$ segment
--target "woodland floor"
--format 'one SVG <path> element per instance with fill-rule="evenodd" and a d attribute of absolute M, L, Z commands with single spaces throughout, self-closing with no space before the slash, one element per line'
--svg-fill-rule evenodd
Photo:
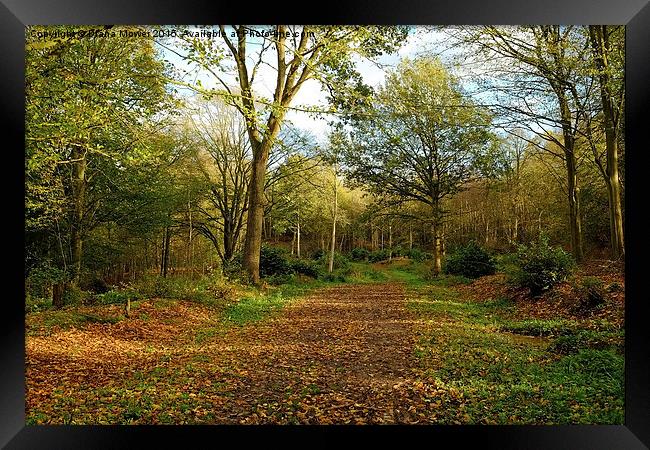
<path fill-rule="evenodd" d="M 549 332 L 523 333 L 516 331 L 527 326 L 514 302 L 488 296 L 483 285 L 467 285 L 446 279 L 435 283 L 423 281 L 407 270 L 392 272 L 386 282 L 332 285 L 315 289 L 268 310 L 264 319 L 240 324 L 228 320 L 228 311 L 218 311 L 192 302 L 154 299 L 136 302 L 131 319 L 119 319 L 119 305 L 78 309 L 68 323 L 47 312 L 27 316 L 27 423 L 136 424 L 244 424 L 523 423 L 621 423 L 623 418 L 622 369 L 606 361 L 622 343 L 622 325 L 616 318 L 578 317 L 533 322 Z M 548 352 L 556 336 L 555 329 L 598 334 L 608 344 L 595 349 L 586 348 L 563 354 Z M 607 310 L 622 310 L 622 302 L 613 300 Z"/>

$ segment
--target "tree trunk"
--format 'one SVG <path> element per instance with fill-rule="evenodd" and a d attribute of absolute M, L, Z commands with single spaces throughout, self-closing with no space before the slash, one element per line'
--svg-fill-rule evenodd
<path fill-rule="evenodd" d="M 558 98 L 562 121 L 563 139 L 566 168 L 567 170 L 567 189 L 569 209 L 569 221 L 572 253 L 576 261 L 581 261 L 583 256 L 582 237 L 580 214 L 579 190 L 577 176 L 577 163 L 575 153 L 575 139 L 571 125 L 572 115 L 563 87 L 554 85 L 554 89 Z"/>
<path fill-rule="evenodd" d="M 193 249 L 192 245 L 193 231 L 192 216 L 191 205 L 189 197 L 189 191 L 188 193 L 188 210 L 189 222 L 188 245 L 188 264 L 191 276 L 193 273 Z"/>
<path fill-rule="evenodd" d="M 73 202 L 73 217 L 71 231 L 72 263 L 72 282 L 75 286 L 79 284 L 81 273 L 82 249 L 83 233 L 82 224 L 84 212 L 86 188 L 85 172 L 87 164 L 85 151 L 77 147 L 72 151 L 73 167 L 73 180 L 72 184 Z"/>
<path fill-rule="evenodd" d="M 607 30 L 606 26 L 590 25 L 589 29 L 591 42 L 599 77 L 601 100 L 605 125 L 606 147 L 606 182 L 608 190 L 608 200 L 609 210 L 611 255 L 615 260 L 624 254 L 624 241 L 623 218 L 620 194 L 620 184 L 618 168 L 618 155 L 617 130 L 615 119 L 614 99 L 610 90 L 609 61 L 608 56 L 609 46 Z"/>
<path fill-rule="evenodd" d="M 334 258 L 336 241 L 336 226 L 338 210 L 338 199 L 336 181 L 336 175 L 335 173 L 334 188 L 334 200 L 333 219 L 331 241 L 331 248 L 329 260 L 329 264 L 328 269 L 329 273 L 332 273 L 333 269 Z"/>
<path fill-rule="evenodd" d="M 64 283 L 60 282 L 53 285 L 52 294 L 52 304 L 54 308 L 58 309 L 64 306 Z"/>
<path fill-rule="evenodd" d="M 251 180 L 249 189 L 248 206 L 248 217 L 246 221 L 246 239 L 244 242 L 244 266 L 254 284 L 260 283 L 260 253 L 262 249 L 262 222 L 264 219 L 264 180 L 266 176 L 266 162 L 268 158 L 268 151 L 261 148 L 253 162 L 251 170 Z"/>
<path fill-rule="evenodd" d="M 389 262 L 392 261 L 392 224 L 389 224 Z"/>
<path fill-rule="evenodd" d="M 296 253 L 298 258 L 301 258 L 300 240 L 301 234 L 300 221 L 300 217 L 298 215 L 297 228 L 297 234 L 296 236 L 297 240 L 296 249 Z"/>
<path fill-rule="evenodd" d="M 162 272 L 162 276 L 166 279 L 168 271 L 170 256 L 170 243 L 171 235 L 169 225 L 165 229 L 165 236 L 163 253 L 162 266 L 161 270 Z"/>
<path fill-rule="evenodd" d="M 258 151 L 254 151 L 254 159 L 251 168 L 251 178 L 249 188 L 249 206 L 247 220 L 247 224 L 244 248 L 243 262 L 252 283 L 259 284 L 260 279 L 259 270 L 264 212 L 264 188 L 266 172 L 266 168 L 269 152 L 268 145 L 264 145 L 260 143 L 256 145 Z"/>
<path fill-rule="evenodd" d="M 434 276 L 438 276 L 441 272 L 441 262 L 442 258 L 441 251 L 441 241 L 439 233 L 440 233 L 440 225 L 435 218 L 432 226 L 433 248 L 433 264 L 432 271 Z"/>
<path fill-rule="evenodd" d="M 581 261 L 583 257 L 582 238 L 582 234 L 580 216 L 580 212 L 579 191 L 577 179 L 576 159 L 573 150 L 573 143 L 571 143 L 571 152 L 566 152 L 566 160 L 568 184 L 569 215 L 570 221 L 570 228 L 572 253 L 576 261 Z"/>

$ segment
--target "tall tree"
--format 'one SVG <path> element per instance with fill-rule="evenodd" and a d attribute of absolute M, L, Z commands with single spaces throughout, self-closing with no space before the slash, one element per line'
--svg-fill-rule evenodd
<path fill-rule="evenodd" d="M 396 71 L 388 76 L 385 85 L 378 94 L 374 110 L 367 120 L 360 122 L 352 136 L 353 141 L 345 159 L 353 178 L 369 184 L 375 192 L 389 195 L 392 199 L 416 201 L 428 206 L 430 211 L 429 221 L 433 238 L 434 274 L 440 273 L 442 258 L 442 227 L 446 212 L 443 207 L 443 200 L 462 189 L 464 183 L 479 173 L 479 169 L 494 149 L 495 140 L 489 131 L 491 118 L 486 111 L 478 107 L 461 92 L 458 82 L 438 60 L 433 58 L 420 58 L 413 61 L 403 60 Z"/>
<path fill-rule="evenodd" d="M 152 38 L 135 39 L 123 37 L 114 27 L 104 27 L 98 32 L 97 27 L 77 27 L 59 26 L 60 37 L 40 40 L 37 33 L 27 33 L 26 59 L 26 148 L 28 167 L 50 170 L 48 177 L 58 177 L 61 182 L 48 181 L 40 184 L 50 189 L 62 184 L 62 193 L 68 206 L 67 217 L 58 217 L 57 224 L 65 221 L 69 237 L 71 282 L 78 284 L 81 274 L 84 236 L 88 233 L 89 195 L 93 185 L 101 180 L 100 169 L 103 164 L 117 164 L 130 153 L 141 151 L 147 148 L 147 139 L 156 125 L 147 130 L 144 118 L 152 118 L 168 100 L 163 76 L 166 70 L 163 62 L 157 58 Z M 43 159 L 38 155 L 48 155 L 47 161 L 56 166 L 32 163 Z M 32 197 L 26 204 L 39 207 L 40 199 Z"/>
<path fill-rule="evenodd" d="M 264 190 L 268 158 L 293 101 L 301 88 L 308 80 L 316 80 L 327 86 L 334 97 L 352 91 L 360 84 L 361 78 L 354 68 L 352 56 L 375 57 L 387 51 L 394 51 L 406 36 L 407 31 L 404 27 L 344 26 L 339 27 L 307 26 L 302 27 L 279 25 L 271 29 L 253 28 L 242 25 L 232 27 L 232 32 L 221 26 L 221 36 L 226 47 L 225 51 L 199 39 L 193 38 L 185 40 L 189 48 L 188 59 L 209 71 L 216 79 L 222 88 L 218 94 L 227 96 L 244 117 L 252 151 L 252 157 L 244 256 L 244 265 L 254 283 L 259 283 L 259 267 L 264 211 Z M 262 63 L 273 68 L 275 75 L 275 86 L 271 99 L 266 99 L 255 90 L 255 78 Z M 233 89 L 219 70 L 219 65 L 227 60 L 234 62 L 238 90 Z M 267 52 L 274 48 L 275 58 L 270 58 Z"/>
<path fill-rule="evenodd" d="M 190 137 L 193 141 L 192 163 L 201 174 L 205 188 L 205 200 L 196 204 L 198 216 L 194 224 L 197 231 L 212 241 L 224 265 L 232 260 L 239 242 L 248 207 L 248 191 L 252 156 L 243 121 L 234 109 L 217 99 L 208 102 L 199 100 L 196 108 L 189 111 Z"/>
<path fill-rule="evenodd" d="M 549 25 L 539 26 L 498 27 L 492 26 L 463 28 L 461 40 L 472 46 L 472 51 L 487 59 L 488 66 L 481 69 L 482 73 L 499 80 L 492 86 L 506 95 L 494 101 L 497 110 L 507 118 L 503 121 L 527 129 L 543 139 L 554 144 L 561 149 L 561 154 L 555 154 L 564 160 L 566 173 L 565 177 L 568 205 L 572 253 L 576 260 L 582 259 L 583 253 L 578 167 L 577 142 L 580 134 L 579 129 L 585 118 L 585 99 L 589 97 L 589 85 L 585 81 L 581 67 L 584 63 L 585 43 L 581 27 Z M 558 128 L 561 134 L 559 140 L 555 132 Z M 541 150 L 550 148 L 540 145 Z M 532 144 L 539 145 L 532 140 Z"/>
<path fill-rule="evenodd" d="M 623 114 L 624 100 L 624 78 L 622 74 L 624 67 L 624 27 L 600 25 L 589 25 L 589 36 L 597 79 L 599 84 L 602 113 L 604 125 L 606 154 L 604 166 L 597 152 L 593 155 L 606 181 L 609 207 L 611 256 L 617 258 L 624 254 L 624 244 L 623 215 L 621 201 L 618 155 L 619 151 L 618 144 Z"/>

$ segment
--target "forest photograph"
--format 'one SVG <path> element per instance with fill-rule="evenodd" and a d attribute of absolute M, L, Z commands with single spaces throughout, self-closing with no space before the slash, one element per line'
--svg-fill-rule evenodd
<path fill-rule="evenodd" d="M 206 25 L 187 26 L 87 25 L 32 25 L 25 27 L 25 268 L 25 412 L 27 425 L 264 425 L 546 425 L 625 424 L 625 25 L 440 26 Z"/>

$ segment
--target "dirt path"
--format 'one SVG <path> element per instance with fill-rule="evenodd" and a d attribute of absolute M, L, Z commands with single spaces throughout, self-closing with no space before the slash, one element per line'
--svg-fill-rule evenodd
<path fill-rule="evenodd" d="M 161 308 L 148 301 L 138 307 L 138 316 L 115 324 L 92 324 L 39 337 L 30 336 L 27 342 L 27 414 L 37 423 L 116 423 L 297 424 L 429 423 L 435 421 L 441 393 L 432 384 L 418 381 L 415 355 L 417 318 L 406 306 L 404 286 L 399 283 L 345 285 L 320 289 L 286 305 L 282 311 L 263 321 L 225 329 L 210 311 L 198 305 L 183 302 Z"/>
<path fill-rule="evenodd" d="M 325 423 L 390 423 L 417 420 L 408 412 L 409 402 L 405 402 L 405 393 L 413 383 L 414 347 L 413 318 L 406 309 L 403 287 L 399 284 L 375 284 L 371 285 L 347 285 L 320 290 L 285 309 L 281 315 L 265 323 L 232 332 L 224 338 L 227 346 L 214 345 L 207 352 L 222 360 L 237 373 L 245 374 L 232 392 L 232 400 L 223 405 L 223 411 L 214 411 L 217 421 L 252 423 L 274 422 Z"/>

